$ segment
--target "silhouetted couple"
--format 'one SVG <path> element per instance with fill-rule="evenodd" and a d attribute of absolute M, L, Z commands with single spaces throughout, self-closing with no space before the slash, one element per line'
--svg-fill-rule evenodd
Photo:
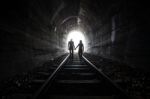
<path fill-rule="evenodd" d="M 68 43 L 68 48 L 70 52 L 70 55 L 73 56 L 74 52 L 74 50 L 77 50 L 75 49 L 79 47 L 78 52 L 79 57 L 81 58 L 84 50 L 84 46 L 82 42 L 82 40 L 80 40 L 80 41 L 76 48 L 75 48 L 73 40 L 71 39 Z"/>

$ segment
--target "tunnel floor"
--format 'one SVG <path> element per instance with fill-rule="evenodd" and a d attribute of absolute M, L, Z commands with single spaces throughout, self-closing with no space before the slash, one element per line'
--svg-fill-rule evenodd
<path fill-rule="evenodd" d="M 63 95 L 74 95 L 81 96 L 85 95 L 90 96 L 111 96 L 121 93 L 115 87 L 111 85 L 111 83 L 105 80 L 104 77 L 101 76 L 97 74 L 95 69 L 87 64 L 82 58 L 79 58 L 77 54 L 74 54 L 72 58 L 70 55 L 70 57 L 66 63 L 64 65 L 60 71 L 56 75 L 55 79 L 52 84 L 50 88 L 48 90 L 46 94 L 46 98 L 47 97 L 48 97 L 47 95 L 58 95 L 56 96 Z"/>
<path fill-rule="evenodd" d="M 84 61 L 79 59 L 77 54 L 75 54 L 73 59 L 72 60 L 70 59 L 66 64 L 63 71 L 60 71 L 60 76 L 56 77 L 55 83 L 53 85 L 53 91 L 49 91 L 51 95 L 54 99 L 56 98 L 55 95 L 58 96 L 63 99 L 61 96 L 62 95 L 68 96 L 68 92 L 71 95 L 76 95 L 80 96 L 82 93 L 82 95 L 84 99 L 87 95 L 90 96 L 97 96 L 99 95 L 106 96 L 110 96 L 111 90 L 105 90 L 97 91 L 100 88 L 96 86 L 96 82 L 100 82 L 100 80 L 97 80 L 95 74 L 91 73 L 92 69 L 88 70 L 90 68 L 86 68 L 87 65 L 86 65 Z M 148 83 L 146 83 L 150 81 L 149 76 L 149 74 L 140 72 L 141 71 L 132 68 L 124 64 L 114 61 L 100 57 L 88 54 L 84 54 L 85 58 L 86 57 L 94 64 L 99 68 L 109 77 L 123 89 L 130 95 L 133 96 L 138 96 L 142 98 L 140 99 L 143 99 L 143 96 L 145 96 L 145 99 L 148 99 L 150 94 L 150 87 Z M 1 96 L 5 99 L 5 97 L 10 97 L 13 99 L 16 97 L 31 97 L 32 94 L 35 93 L 44 82 L 47 77 L 53 72 L 60 63 L 66 56 L 66 54 L 57 58 L 53 61 L 48 61 L 41 66 L 34 69 L 28 72 L 21 74 L 19 74 L 0 83 L 0 89 Z M 74 84 L 72 88 L 73 89 L 77 89 L 73 91 L 70 91 L 69 86 L 70 88 L 69 84 Z M 88 87 L 90 83 L 94 85 L 91 89 Z M 71 64 L 73 69 L 68 69 L 71 68 L 67 64 Z M 111 99 L 113 97 L 107 97 L 107 99 Z M 78 79 L 83 79 L 87 81 L 80 80 Z M 65 75 L 64 72 L 68 72 Z M 64 75 L 62 79 L 61 75 Z M 69 83 L 66 86 L 65 83 Z M 73 77 L 69 78 L 68 77 L 72 76 Z M 93 80 L 88 80 L 90 79 L 95 79 Z M 79 82 L 81 84 L 78 86 Z M 60 89 L 66 89 L 64 90 L 60 91 L 62 90 Z M 78 94 L 73 94 L 76 92 Z M 76 69 L 79 68 L 81 69 Z M 74 71 L 69 71 L 72 70 Z M 91 72 L 86 72 L 89 71 Z M 81 73 L 76 73 L 79 72 Z M 57 84 L 60 83 L 62 84 Z M 88 88 L 90 89 L 85 89 Z"/>

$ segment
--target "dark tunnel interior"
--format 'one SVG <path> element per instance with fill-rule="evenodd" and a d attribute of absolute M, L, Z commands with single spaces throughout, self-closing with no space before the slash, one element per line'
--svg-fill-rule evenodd
<path fill-rule="evenodd" d="M 143 72 L 150 72 L 149 61 L 150 57 L 150 53 L 149 24 L 149 6 L 146 2 L 142 1 L 122 0 L 12 0 L 10 1 L 6 0 L 0 3 L 0 42 L 1 46 L 0 69 L 0 80 L 6 79 L 20 73 L 28 71 L 36 67 L 42 66 L 43 63 L 49 60 L 52 60 L 56 57 L 62 55 L 67 52 L 66 47 L 67 43 L 66 43 L 68 33 L 73 30 L 78 30 L 82 32 L 85 37 L 86 49 L 86 53 L 99 56 L 126 64 Z"/>

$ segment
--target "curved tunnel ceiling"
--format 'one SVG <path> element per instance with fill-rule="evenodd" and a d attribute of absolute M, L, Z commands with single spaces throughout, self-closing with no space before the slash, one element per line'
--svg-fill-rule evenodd
<path fill-rule="evenodd" d="M 98 22 L 100 17 L 100 14 L 102 10 L 101 10 L 102 8 L 104 9 L 103 7 L 107 5 L 103 3 L 105 3 L 104 0 L 98 1 L 98 0 L 26 0 L 26 1 L 23 1 L 23 3 L 20 2 L 20 1 L 16 0 L 17 3 L 19 4 L 16 4 L 17 5 L 16 8 L 15 7 L 12 7 L 13 5 L 10 5 L 10 7 L 8 7 L 6 10 L 8 9 L 8 12 L 9 12 L 8 18 L 10 14 L 12 16 L 12 20 L 11 21 L 8 21 L 8 24 L 11 24 L 14 26 L 14 23 L 16 23 L 15 25 L 18 27 L 17 25 L 19 24 L 22 24 L 23 26 L 27 28 L 32 28 L 33 26 L 36 26 L 37 27 L 45 28 L 46 31 L 52 31 L 61 28 L 61 31 L 63 31 L 64 28 L 64 32 L 66 30 L 74 27 L 79 27 L 85 31 L 87 31 L 87 32 L 92 31 L 94 27 L 98 27 L 100 25 L 100 22 Z M 6 21 L 3 23 L 3 19 L 1 24 L 6 24 Z M 12 2 L 12 4 L 15 3 L 15 1 Z M 15 20 L 15 22 L 13 22 L 12 20 Z M 11 10 L 9 11 L 9 8 L 10 8 Z M 22 11 L 24 12 L 22 13 Z M 10 23 L 12 21 L 12 23 Z M 7 5 L 7 2 L 6 5 Z M 10 17 L 9 20 L 10 20 Z M 18 21 L 18 23 L 17 22 Z"/>
<path fill-rule="evenodd" d="M 55 17 L 55 20 L 53 20 L 56 28 L 60 28 L 58 27 L 63 26 L 66 24 L 68 26 L 64 28 L 68 28 L 77 27 L 83 28 L 83 30 L 91 31 L 92 26 L 93 27 L 95 27 L 95 24 L 96 26 L 98 22 L 97 21 L 97 17 L 99 18 L 96 14 L 96 13 L 100 13 L 102 7 L 97 4 L 98 3 L 93 3 L 93 1 L 97 2 L 96 1 L 98 0 L 76 0 L 75 2 L 77 3 L 66 3 L 66 0 L 65 0 L 60 4 L 59 8 L 58 9 L 62 6 L 60 5 L 65 5 L 64 6 L 61 10 L 60 9 L 58 13 L 57 10 L 55 13 L 57 13 L 57 17 L 56 15 Z M 89 9 L 93 7 L 93 10 Z M 71 10 L 68 10 L 69 9 Z"/>

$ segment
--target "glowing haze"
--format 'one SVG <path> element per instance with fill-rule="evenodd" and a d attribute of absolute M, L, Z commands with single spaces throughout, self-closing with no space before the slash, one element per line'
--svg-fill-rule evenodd
<path fill-rule="evenodd" d="M 80 31 L 72 30 L 74 31 L 70 31 L 67 38 L 67 45 L 68 43 L 71 39 L 74 41 L 75 48 L 77 46 L 80 40 L 82 40 L 82 41 L 85 46 L 85 38 L 82 32 Z M 77 50 L 76 51 L 77 53 Z"/>

